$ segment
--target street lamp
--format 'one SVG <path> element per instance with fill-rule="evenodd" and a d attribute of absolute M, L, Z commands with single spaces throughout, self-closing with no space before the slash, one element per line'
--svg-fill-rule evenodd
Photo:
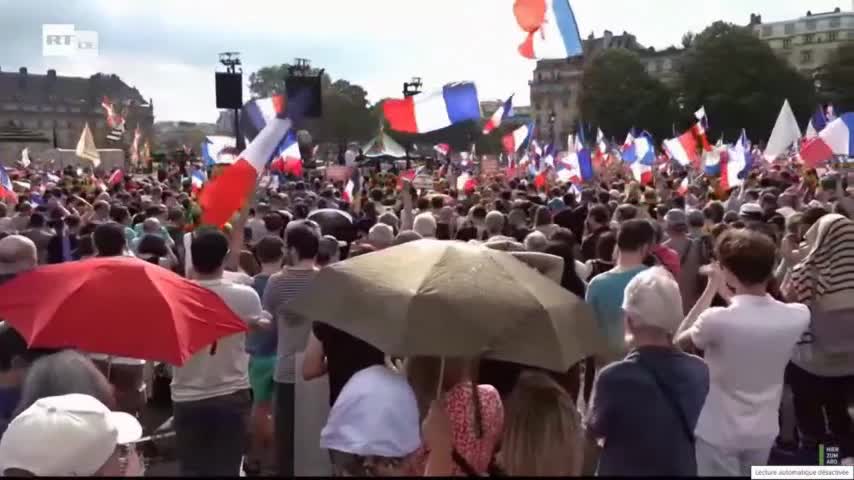
<path fill-rule="evenodd" d="M 422 81 L 421 77 L 412 77 L 410 82 L 403 82 L 403 93 L 404 97 L 410 97 L 421 93 Z M 405 149 L 406 169 L 409 170 L 411 166 L 410 152 L 413 143 L 410 141 L 405 143 Z"/>

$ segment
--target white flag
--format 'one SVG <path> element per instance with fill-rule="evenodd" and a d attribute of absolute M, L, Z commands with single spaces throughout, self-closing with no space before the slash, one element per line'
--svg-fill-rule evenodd
<path fill-rule="evenodd" d="M 76 155 L 81 158 L 92 162 L 93 166 L 97 168 L 100 164 L 100 158 L 99 153 L 95 145 L 91 131 L 87 123 L 86 123 L 76 148 Z"/>
<path fill-rule="evenodd" d="M 28 168 L 31 163 L 29 156 L 28 148 L 25 148 L 22 150 L 20 163 L 24 168 Z"/>
<path fill-rule="evenodd" d="M 788 101 L 789 100 L 785 100 L 766 146 L 764 153 L 766 160 L 773 161 L 779 156 L 787 152 L 792 145 L 800 139 L 801 133 L 796 119 Z"/>
<path fill-rule="evenodd" d="M 698 121 L 702 121 L 706 116 L 705 107 L 701 105 L 701 108 L 694 113 L 694 114 Z"/>

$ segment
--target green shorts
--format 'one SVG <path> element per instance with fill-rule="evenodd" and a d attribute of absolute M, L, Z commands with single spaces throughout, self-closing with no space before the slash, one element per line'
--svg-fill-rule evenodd
<path fill-rule="evenodd" d="M 253 394 L 253 403 L 257 404 L 260 403 L 271 402 L 273 398 L 274 382 L 273 378 L 277 360 L 277 356 L 261 357 L 251 356 L 249 364 L 249 376 L 250 384 Z"/>

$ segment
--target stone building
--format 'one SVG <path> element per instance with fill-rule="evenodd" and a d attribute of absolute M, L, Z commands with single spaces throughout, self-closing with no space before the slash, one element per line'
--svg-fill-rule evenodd
<path fill-rule="evenodd" d="M 116 75 L 96 74 L 88 78 L 58 76 L 56 70 L 48 70 L 46 74 L 32 74 L 23 66 L 16 72 L 0 72 L 0 126 L 13 125 L 42 133 L 52 142 L 28 145 L 16 144 L 0 144 L 0 163 L 9 164 L 17 160 L 20 151 L 25 147 L 30 147 L 31 156 L 38 157 L 38 152 L 53 147 L 54 138 L 58 148 L 75 148 L 85 124 L 89 123 L 97 148 L 123 148 L 132 142 L 134 130 L 138 124 L 142 132 L 143 141 L 152 137 L 154 116 L 153 111 L 153 102 L 144 98 L 137 89 L 128 85 Z M 112 142 L 105 139 L 109 129 L 101 102 L 105 95 L 116 105 L 129 105 L 126 120 L 127 131 L 122 142 Z"/>
<path fill-rule="evenodd" d="M 597 38 L 592 35 L 584 41 L 584 57 L 580 56 L 564 59 L 549 59 L 539 60 L 533 73 L 533 79 L 529 81 L 532 117 L 537 126 L 537 137 L 544 142 L 556 142 L 565 147 L 567 136 L 576 129 L 580 114 L 579 109 L 579 98 L 585 58 L 605 49 L 616 48 L 624 48 L 637 53 L 648 72 L 653 76 L 669 84 L 675 83 L 679 58 L 684 50 L 673 47 L 660 51 L 642 46 L 632 34 L 625 32 L 617 36 L 606 29 L 603 36 Z"/>
<path fill-rule="evenodd" d="M 793 19 L 773 22 L 763 23 L 761 15 L 751 14 L 749 26 L 756 36 L 768 44 L 780 57 L 785 59 L 793 66 L 807 75 L 811 75 L 827 62 L 832 52 L 845 42 L 854 41 L 854 4 L 851 11 L 842 11 L 839 7 L 831 12 L 816 13 L 808 10 L 805 16 Z"/>

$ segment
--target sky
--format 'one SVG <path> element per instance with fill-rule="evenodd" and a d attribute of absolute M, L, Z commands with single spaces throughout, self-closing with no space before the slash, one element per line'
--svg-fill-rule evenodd
<path fill-rule="evenodd" d="M 62 76 L 87 76 L 98 72 L 113 73 L 154 101 L 156 121 L 215 122 L 218 113 L 215 107 L 214 72 L 219 69 L 218 52 L 239 51 L 244 65 L 244 83 L 248 85 L 248 74 L 263 66 L 287 63 L 298 57 L 310 59 L 313 67 L 324 68 L 334 79 L 342 78 L 365 87 L 371 101 L 401 95 L 402 83 L 414 76 L 422 77 L 425 90 L 437 89 L 451 81 L 472 80 L 477 84 L 480 100 L 503 99 L 515 92 L 517 104 L 527 104 L 534 63 L 519 56 L 515 49 L 524 38 L 511 11 L 514 0 L 45 0 L 0 0 L 0 69 L 12 72 L 25 65 L 31 73 L 43 73 L 52 67 Z M 684 32 L 698 32 L 717 19 L 746 25 L 752 13 L 759 13 L 766 22 L 786 20 L 805 15 L 806 11 L 852 10 L 852 0 L 713 0 L 691 4 L 678 0 L 571 0 L 582 38 L 608 30 L 618 34 L 628 30 L 642 45 L 662 48 L 680 44 Z M 96 30 L 100 36 L 98 57 L 43 57 L 42 52 L 42 24 L 74 24 L 78 30 Z"/>

